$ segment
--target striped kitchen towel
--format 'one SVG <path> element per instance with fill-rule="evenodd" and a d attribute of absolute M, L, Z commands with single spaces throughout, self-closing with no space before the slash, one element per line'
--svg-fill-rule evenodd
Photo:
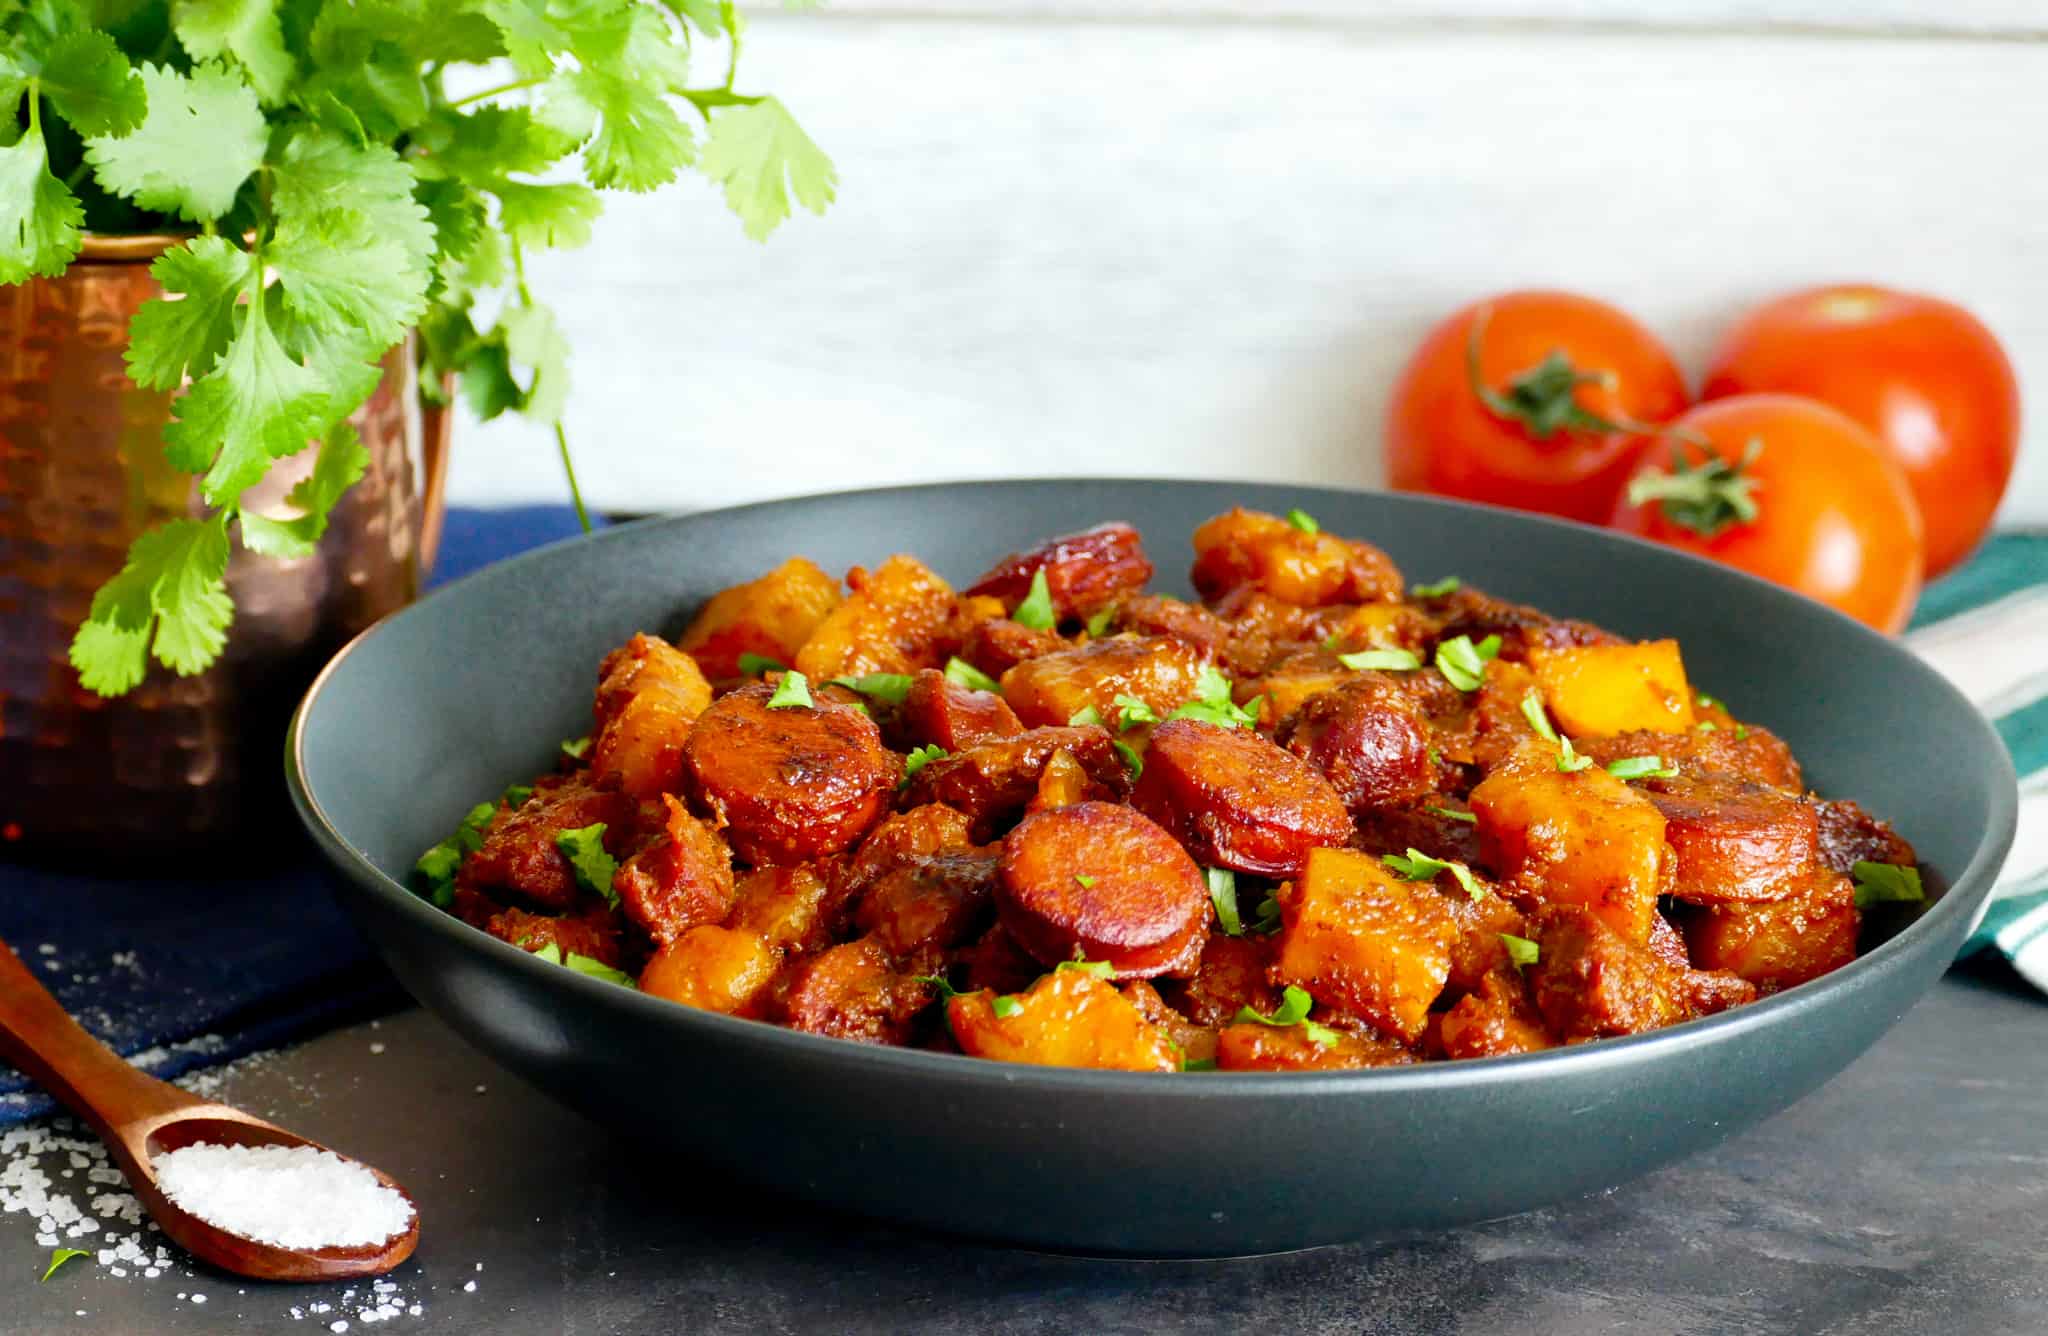
<path fill-rule="evenodd" d="M 2016 842 L 1982 921 L 1963 947 L 1964 957 L 1995 947 L 2034 985 L 2048 993 L 2048 533 L 2008 533 L 1993 539 L 1968 565 L 1928 587 L 1905 642 L 1957 685 L 1994 723 L 2014 760 L 2020 783 L 2020 809 Z"/>

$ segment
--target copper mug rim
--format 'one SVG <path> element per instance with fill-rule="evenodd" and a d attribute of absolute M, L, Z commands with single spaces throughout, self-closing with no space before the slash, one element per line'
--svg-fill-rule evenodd
<path fill-rule="evenodd" d="M 195 235 L 191 233 L 178 234 L 156 233 L 128 234 L 106 234 L 87 232 L 82 237 L 78 261 L 90 263 L 144 263 L 153 261 L 166 251 Z"/>

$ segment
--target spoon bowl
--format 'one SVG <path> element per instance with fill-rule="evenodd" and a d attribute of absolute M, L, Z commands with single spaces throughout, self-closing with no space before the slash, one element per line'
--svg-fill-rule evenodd
<path fill-rule="evenodd" d="M 197 1096 L 138 1071 L 79 1026 L 4 942 L 0 942 L 0 1054 L 23 1070 L 86 1122 L 107 1146 L 114 1163 L 165 1236 L 203 1263 L 246 1278 L 292 1282 L 334 1281 L 386 1273 L 408 1258 L 419 1242 L 417 1205 L 398 1183 L 372 1166 L 362 1166 L 405 1200 L 411 1216 L 404 1231 L 378 1243 L 350 1247 L 290 1248 L 245 1237 L 214 1224 L 174 1202 L 160 1186 L 155 1157 L 196 1144 L 329 1148 L 241 1111 Z"/>

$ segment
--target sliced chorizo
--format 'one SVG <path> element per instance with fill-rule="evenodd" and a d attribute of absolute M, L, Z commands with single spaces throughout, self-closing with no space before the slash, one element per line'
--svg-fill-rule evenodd
<path fill-rule="evenodd" d="M 909 804 L 941 803 L 966 815 L 974 840 L 988 841 L 1005 822 L 1024 812 L 1037 793 L 1040 780 L 1055 756 L 1064 752 L 1083 770 L 1098 797 L 1118 797 L 1127 786 L 1127 769 L 1105 730 L 1091 726 L 1033 728 L 1014 737 L 989 740 L 927 763 L 912 779 L 904 799 Z"/>
<path fill-rule="evenodd" d="M 976 851 L 936 855 L 902 865 L 880 877 L 864 895 L 854 915 L 857 926 L 898 957 L 955 947 L 986 928 L 990 922 L 994 882 L 997 878 L 998 855 Z"/>
<path fill-rule="evenodd" d="M 964 636 L 960 656 L 974 666 L 998 679 L 1018 664 L 1069 648 L 1071 644 L 1053 631 L 1028 628 L 1006 618 L 997 617 L 983 620 L 972 625 Z"/>
<path fill-rule="evenodd" d="M 1431 733 L 1408 693 L 1378 673 L 1368 673 L 1306 700 L 1282 729 L 1278 739 L 1291 753 L 1304 759 L 1326 779 L 1352 813 L 1414 801 L 1435 790 L 1438 768 L 1430 761 Z"/>
<path fill-rule="evenodd" d="M 1819 859 L 1818 820 L 1814 805 L 1782 791 L 1731 777 L 1682 773 L 1678 777 L 1650 781 L 1643 789 L 1666 819 L 1665 837 L 1675 854 L 1675 871 L 1669 894 L 1692 903 L 1710 905 L 1738 901 L 1779 900 L 1801 888 Z"/>
<path fill-rule="evenodd" d="M 730 852 L 722 839 L 671 795 L 662 795 L 667 810 L 662 832 L 618 868 L 612 884 L 624 911 L 657 945 L 666 944 L 697 924 L 721 922 L 731 910 L 735 891 Z"/>
<path fill-rule="evenodd" d="M 767 990 L 766 1007 L 769 1018 L 798 1030 L 875 1044 L 899 1045 L 907 1041 L 917 1014 L 930 1004 L 936 991 L 929 983 L 899 971 L 888 950 L 875 939 L 863 937 L 790 963 Z"/>
<path fill-rule="evenodd" d="M 1028 815 L 1004 841 L 996 898 L 1001 922 L 1019 945 L 1047 966 L 1081 957 L 1109 964 L 1113 978 L 1136 978 L 1189 972 L 1199 959 L 1211 911 L 1204 874 L 1168 832 L 1128 806 L 1090 802 Z"/>
<path fill-rule="evenodd" d="M 557 838 L 564 832 L 605 824 L 604 844 L 615 857 L 625 852 L 637 805 L 621 791 L 595 789 L 580 779 L 541 788 L 515 811 L 500 812 L 482 841 L 482 847 L 462 863 L 457 886 L 525 900 L 541 908 L 569 910 L 579 898 L 578 882 L 568 858 L 558 849 Z"/>
<path fill-rule="evenodd" d="M 935 745 L 950 753 L 986 739 L 1015 736 L 1025 729 L 1003 698 L 993 692 L 972 690 L 954 683 L 938 670 L 924 670 L 915 675 L 899 710 L 896 726 L 908 746 Z"/>
<path fill-rule="evenodd" d="M 1912 866 L 1918 862 L 1913 847 L 1886 822 L 1873 816 L 1852 800 L 1822 800 L 1815 803 L 1822 863 L 1833 871 L 1847 875 L 1853 872 L 1855 862 L 1866 861 Z"/>
<path fill-rule="evenodd" d="M 1153 565 L 1146 556 L 1139 532 L 1127 523 L 1110 522 L 1076 533 L 1051 538 L 1036 546 L 1003 558 L 969 588 L 968 594 L 999 597 L 1012 609 L 1028 595 L 1036 573 L 1043 572 L 1056 617 L 1081 617 L 1143 589 L 1153 574 Z"/>
<path fill-rule="evenodd" d="M 1311 848 L 1346 845 L 1354 834 L 1352 822 L 1337 791 L 1307 763 L 1251 731 L 1176 718 L 1154 728 L 1142 774 L 1131 796 L 1134 806 L 1173 835 L 1198 863 L 1261 876 L 1290 877 L 1298 873 Z"/>
<path fill-rule="evenodd" d="M 884 748 L 877 726 L 861 708 L 821 700 L 815 705 L 771 709 L 767 703 L 777 688 L 763 682 L 726 694 L 699 717 L 684 750 L 693 793 L 723 826 L 735 854 L 753 865 L 795 863 L 839 852 L 853 845 L 887 809 L 901 771 L 901 762 Z"/>

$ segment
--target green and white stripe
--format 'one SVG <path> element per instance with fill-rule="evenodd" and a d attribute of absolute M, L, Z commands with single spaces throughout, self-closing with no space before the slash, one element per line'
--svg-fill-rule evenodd
<path fill-rule="evenodd" d="M 1963 569 L 1928 588 L 1905 642 L 1947 676 L 1991 718 L 2011 754 L 2020 777 L 2020 813 L 2014 849 L 1984 915 L 1961 951 L 1964 956 L 1995 947 L 2034 985 L 2048 993 L 2048 533 L 1999 535 Z"/>

